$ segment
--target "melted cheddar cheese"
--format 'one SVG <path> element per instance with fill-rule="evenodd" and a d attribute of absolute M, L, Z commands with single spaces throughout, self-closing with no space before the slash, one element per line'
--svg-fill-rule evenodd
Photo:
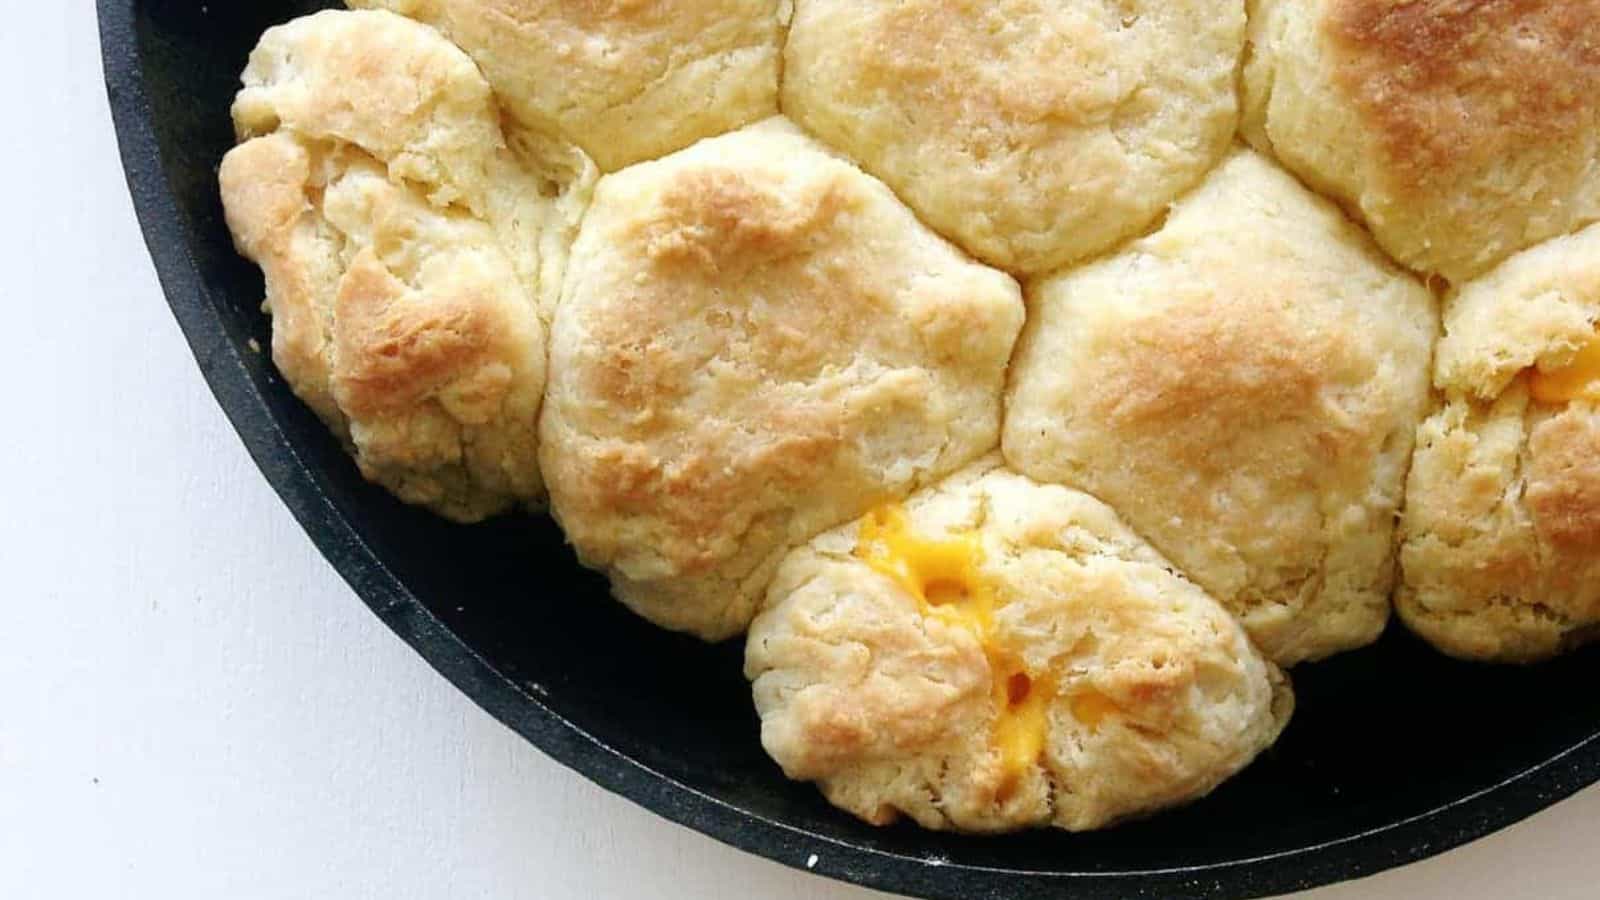
<path fill-rule="evenodd" d="M 986 644 L 993 632 L 994 595 L 977 571 L 983 556 L 981 544 L 975 535 L 965 534 L 943 539 L 931 539 L 912 532 L 902 509 L 891 506 L 877 509 L 865 519 L 859 534 L 856 555 L 870 567 L 893 580 L 920 602 L 925 613 L 971 632 Z"/>
<path fill-rule="evenodd" d="M 1005 697 L 996 696 L 997 707 L 1002 711 L 994 726 L 992 741 L 1001 758 L 1005 772 L 1013 780 L 1029 767 L 1035 765 L 1043 755 L 1048 727 L 1047 711 L 1053 691 L 1048 684 L 1041 684 L 1017 667 L 1008 667 L 1017 669 L 1003 679 L 998 672 L 995 678 L 996 687 L 1004 691 Z"/>
<path fill-rule="evenodd" d="M 1102 723 L 1122 711 L 1112 699 L 1097 691 L 1086 690 L 1073 697 L 1070 705 L 1073 716 L 1088 726 L 1091 732 L 1097 732 Z"/>
<path fill-rule="evenodd" d="M 1600 334 L 1581 348 L 1572 361 L 1564 367 L 1550 371 L 1532 370 L 1529 374 L 1529 386 L 1531 395 L 1536 402 L 1549 405 L 1558 405 L 1581 399 L 1600 400 Z"/>
<path fill-rule="evenodd" d="M 1027 769 L 1037 764 L 1043 754 L 1048 726 L 1047 713 L 1055 689 L 1047 675 L 1029 672 L 1018 653 L 1003 645 L 995 628 L 996 592 L 980 571 L 984 551 L 976 534 L 961 534 L 936 540 L 912 532 L 902 509 L 889 505 L 867 516 L 859 532 L 856 556 L 879 573 L 891 579 L 918 601 L 924 615 L 970 632 L 984 650 L 991 672 L 993 701 L 997 713 L 990 740 L 1000 759 L 1008 785 L 1013 785 Z"/>

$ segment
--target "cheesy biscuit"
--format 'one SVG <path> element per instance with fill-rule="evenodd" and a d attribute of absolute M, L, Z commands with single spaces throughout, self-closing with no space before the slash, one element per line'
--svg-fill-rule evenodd
<path fill-rule="evenodd" d="M 1472 659 L 1525 662 L 1546 658 L 1595 635 L 1600 622 L 1600 335 L 1600 225 L 1521 253 L 1478 280 L 1465 284 L 1449 299 L 1434 377 L 1440 405 L 1420 430 L 1402 526 L 1403 583 L 1396 602 L 1401 618 L 1419 634 L 1451 655 Z"/>
<path fill-rule="evenodd" d="M 971 461 L 997 444 L 1003 373 L 1023 316 L 1019 287 L 1008 276 L 972 262 L 920 225 L 884 186 L 824 151 L 779 118 L 603 178 L 576 245 L 552 335 L 551 374 L 542 426 L 542 456 L 556 516 L 585 563 L 608 570 L 619 598 L 656 623 L 715 640 L 743 631 L 782 551 Z"/>
<path fill-rule="evenodd" d="M 876 825 L 907 815 L 925 827 L 988 833 L 1047 825 L 1078 831 L 1095 828 L 1201 797 L 1275 741 L 1291 714 L 1293 699 L 1285 677 L 1254 648 L 1235 619 L 1140 539 L 1105 505 L 1075 490 L 1038 484 L 997 467 L 992 458 L 911 499 L 819 537 L 785 559 L 748 638 L 746 668 L 761 719 L 762 743 L 791 778 L 816 781 L 831 802 Z"/>

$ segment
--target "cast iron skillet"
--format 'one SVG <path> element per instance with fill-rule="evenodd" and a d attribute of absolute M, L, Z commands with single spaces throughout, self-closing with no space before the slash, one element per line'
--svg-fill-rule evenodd
<path fill-rule="evenodd" d="M 260 275 L 236 255 L 221 218 L 215 167 L 232 140 L 227 110 L 248 50 L 265 27 L 327 4 L 313 0 L 98 0 L 106 78 L 128 182 L 168 300 L 213 391 L 261 469 L 327 557 L 377 615 L 472 699 L 554 758 L 661 815 L 780 862 L 877 888 L 932 898 L 1093 898 L 1254 897 L 1353 878 L 1436 854 L 1519 820 L 1600 778 L 1600 649 L 1532 669 L 1484 668 L 1447 661 L 1395 628 L 1377 647 L 1295 672 L 1301 709 L 1278 748 L 1203 803 L 1092 836 L 1049 833 L 982 839 L 864 826 L 827 806 L 810 786 L 786 782 L 760 748 L 737 643 L 711 649 L 648 627 L 608 600 L 603 580 L 581 570 L 548 520 L 510 519 L 464 529 L 399 504 L 363 481 L 322 426 L 290 393 L 256 345 L 269 346 Z"/>

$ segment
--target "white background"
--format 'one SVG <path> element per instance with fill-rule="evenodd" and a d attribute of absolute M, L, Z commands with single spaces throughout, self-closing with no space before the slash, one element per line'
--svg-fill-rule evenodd
<path fill-rule="evenodd" d="M 377 622 L 321 559 L 255 470 L 209 395 L 163 303 L 116 161 L 89 2 L 12 3 L 0 43 L 0 169 L 6 177 L 0 232 L 0 596 L 0 898 L 456 898 L 861 898 L 876 896 L 749 857 L 657 819 L 555 765 L 469 703 Z M 1318 899 L 1595 898 L 1600 888 L 1600 791 L 1593 791 L 1463 851 L 1373 880 L 1306 895 Z"/>

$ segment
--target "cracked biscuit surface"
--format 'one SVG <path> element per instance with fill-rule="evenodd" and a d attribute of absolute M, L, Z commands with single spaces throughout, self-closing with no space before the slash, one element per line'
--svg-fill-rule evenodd
<path fill-rule="evenodd" d="M 510 112 L 524 126 L 576 142 L 607 172 L 677 150 L 700 140 L 776 114 L 783 4 L 778 0 L 348 0 L 351 7 L 385 8 L 434 25 L 474 57 Z"/>
<path fill-rule="evenodd" d="M 912 0 L 885 4 L 847 0 L 797 0 L 785 58 L 783 104 L 786 114 L 881 178 L 937 229 L 986 262 L 1017 272 L 1041 272 L 1101 251 L 1147 227 L 1174 198 L 1200 180 L 1227 150 L 1237 121 L 1235 70 L 1243 48 L 1245 24 L 1243 0 Z"/>
<path fill-rule="evenodd" d="M 585 562 L 608 571 L 620 599 L 657 623 L 715 640 L 743 631 L 782 551 L 988 452 L 998 441 L 1002 376 L 1023 316 L 1019 287 L 1008 276 L 973 263 L 918 223 L 884 186 L 819 148 L 784 120 L 774 119 L 602 179 L 577 242 L 552 334 L 551 381 L 540 434 L 553 511 Z"/>
<path fill-rule="evenodd" d="M 593 173 L 577 153 L 548 148 L 548 170 L 536 172 L 506 149 L 489 89 L 468 57 L 430 29 L 386 12 L 320 13 L 267 31 L 252 56 L 233 110 L 241 143 L 224 158 L 219 177 L 228 224 L 242 253 L 262 266 L 273 323 L 273 360 L 292 387 L 349 445 L 363 474 L 408 501 L 469 522 L 545 497 L 537 459 L 536 422 L 545 384 L 546 320 L 559 288 L 564 252 Z"/>
<path fill-rule="evenodd" d="M 1459 282 L 1479 274 L 1510 254 L 1600 218 L 1600 0 L 1254 0 L 1251 11 L 1251 55 L 1245 71 L 1246 132 L 1259 147 L 1270 148 L 1286 166 L 1363 217 L 1383 247 L 1408 266 Z"/>
<path fill-rule="evenodd" d="M 1393 528 L 1414 430 L 1426 409 L 1428 360 L 1438 324 L 1430 292 L 1384 260 L 1338 212 L 1253 152 L 1241 150 L 1175 208 L 1163 228 L 1107 259 L 1029 286 L 1029 319 L 1012 369 L 1003 446 L 1008 462 L 1026 475 L 1083 489 L 1111 505 L 1132 527 L 1239 617 L 1268 656 L 1284 666 L 1360 646 L 1376 638 L 1387 620 L 1393 576 Z"/>
<path fill-rule="evenodd" d="M 1239 770 L 1276 739 L 1292 713 L 1293 699 L 1285 677 L 1253 647 L 1238 623 L 1200 588 L 1179 576 L 1105 505 L 1075 490 L 1039 484 L 1000 468 L 992 457 L 895 507 L 820 536 L 785 559 L 748 637 L 746 668 L 762 723 L 762 743 L 791 778 L 816 781 L 831 802 L 876 825 L 907 815 L 925 827 L 990 833 L 1046 825 L 1075 830 L 1095 828 L 1198 798 Z"/>
<path fill-rule="evenodd" d="M 1417 633 L 1451 655 L 1472 659 L 1525 662 L 1546 658 L 1593 636 L 1600 623 L 1600 336 L 1600 225 L 1519 254 L 1480 279 L 1464 284 L 1448 301 L 1434 377 L 1440 405 L 1420 430 L 1402 526 L 1403 583 L 1396 600 L 1400 617 Z"/>

